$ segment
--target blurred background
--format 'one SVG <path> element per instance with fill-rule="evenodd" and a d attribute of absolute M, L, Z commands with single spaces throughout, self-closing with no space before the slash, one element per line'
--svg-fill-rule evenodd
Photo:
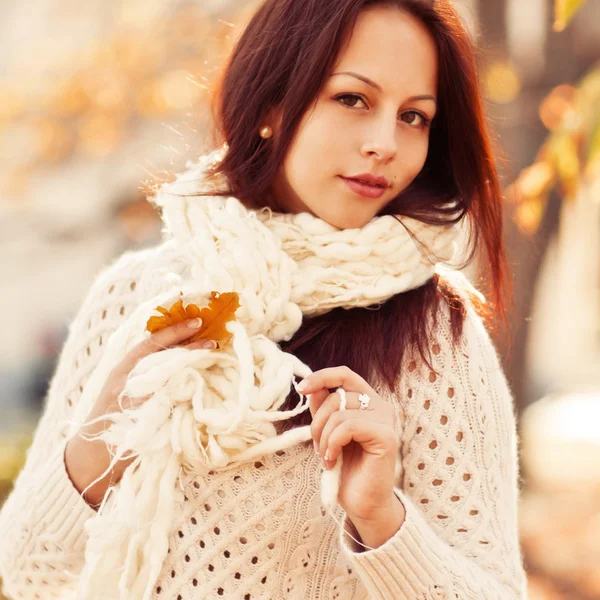
<path fill-rule="evenodd" d="M 208 127 L 210 90 L 229 49 L 258 3 L 241 0 L 31 0 L 20 2 L 0 2 L 0 273 L 3 326 L 0 338 L 0 504 L 23 463 L 69 323 L 100 268 L 128 249 L 153 245 L 160 241 L 160 221 L 144 198 L 149 188 L 183 167 L 185 160 L 202 152 Z M 596 0 L 455 0 L 481 52 L 481 79 L 499 157 L 505 193 L 506 239 L 516 296 L 509 335 L 500 331 L 495 338 L 516 400 L 523 485 L 521 497 L 521 533 L 532 600 L 600 600 L 600 159 L 600 2 Z"/>

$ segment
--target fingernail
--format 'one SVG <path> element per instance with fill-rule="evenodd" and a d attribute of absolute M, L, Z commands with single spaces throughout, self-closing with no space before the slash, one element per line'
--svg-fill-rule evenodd
<path fill-rule="evenodd" d="M 308 382 L 305 378 L 305 380 L 303 380 L 297 385 L 297 389 L 300 391 L 301 391 L 305 390 L 308 386 Z"/>
<path fill-rule="evenodd" d="M 324 458 L 325 461 L 329 461 L 330 460 L 329 457 L 329 453 L 330 452 L 326 451 Z"/>
<path fill-rule="evenodd" d="M 216 343 L 213 341 L 207 341 L 202 344 L 202 348 L 209 349 L 213 349 L 216 347 Z"/>
<path fill-rule="evenodd" d="M 319 446 L 318 446 L 317 442 L 313 440 L 313 443 L 316 454 L 320 456 Z"/>
<path fill-rule="evenodd" d="M 198 328 L 200 327 L 202 323 L 202 319 L 198 318 L 192 320 L 187 323 L 187 327 L 193 329 Z"/>

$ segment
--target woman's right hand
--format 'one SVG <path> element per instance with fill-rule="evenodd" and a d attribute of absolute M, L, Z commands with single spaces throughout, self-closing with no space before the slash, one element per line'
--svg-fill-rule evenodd
<path fill-rule="evenodd" d="M 190 349 L 214 349 L 218 345 L 213 341 L 200 341 L 186 344 L 186 340 L 197 333 L 202 323 L 201 319 L 190 319 L 155 332 L 135 346 L 111 372 L 87 420 L 92 421 L 109 413 L 122 410 L 117 400 L 123 390 L 128 376 L 138 362 L 150 354 L 178 345 Z M 68 441 L 65 451 L 65 465 L 72 483 L 80 493 L 109 467 L 112 459 L 111 448 L 102 440 L 88 440 L 78 435 Z M 125 470 L 133 461 L 134 457 L 120 460 L 107 475 L 89 488 L 83 496 L 94 509 L 100 505 L 109 486 L 119 481 Z M 93 436 L 105 430 L 110 426 L 110 421 L 99 420 L 91 425 L 83 425 L 80 431 L 86 436 Z M 140 405 L 140 400 L 133 406 L 130 401 L 126 408 L 134 408 Z M 125 405 L 128 398 L 124 398 L 121 402 Z"/>

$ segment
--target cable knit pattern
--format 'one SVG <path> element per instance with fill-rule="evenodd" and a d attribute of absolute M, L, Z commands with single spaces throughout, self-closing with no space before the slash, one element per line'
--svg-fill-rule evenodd
<path fill-rule="evenodd" d="M 100 418 L 111 423 L 94 437 L 110 444 L 116 450 L 105 474 L 127 453 L 134 453 L 134 462 L 100 506 L 97 516 L 86 521 L 85 564 L 77 586 L 77 600 L 96 600 L 105 594 L 115 600 L 150 599 L 168 552 L 168 540 L 176 507 L 183 495 L 177 484 L 185 470 L 205 478 L 209 470 L 224 471 L 311 440 L 309 425 L 278 433 L 273 423 L 296 416 L 309 408 L 307 397 L 298 395 L 298 403 L 288 411 L 280 410 L 297 378 L 309 376 L 312 370 L 294 355 L 283 351 L 278 343 L 290 340 L 300 327 L 304 316 L 319 315 L 336 308 L 366 307 L 386 301 L 392 296 L 420 286 L 434 276 L 436 260 L 453 262 L 457 249 L 458 227 L 454 224 L 434 225 L 395 215 L 376 216 L 360 228 L 340 229 L 310 213 L 284 214 L 265 209 L 251 210 L 235 197 L 203 197 L 198 194 L 216 185 L 205 168 L 225 151 L 225 147 L 208 154 L 159 190 L 153 200 L 163 216 L 165 240 L 148 259 L 145 274 L 136 284 L 138 302 L 134 310 L 108 339 L 103 354 L 87 382 L 73 414 L 70 436 L 76 437 L 114 369 L 136 345 L 148 337 L 145 324 L 159 306 L 169 307 L 179 300 L 204 307 L 214 293 L 233 292 L 239 294 L 239 308 L 226 327 L 233 338 L 215 351 L 174 347 L 142 357 L 128 375 L 119 399 L 143 400 L 136 408 L 122 408 Z M 321 500 L 330 514 L 336 506 L 343 457 L 338 457 L 335 467 L 321 475 Z"/>
<path fill-rule="evenodd" d="M 363 551 L 344 532 L 347 527 L 358 537 L 339 506 L 335 516 L 343 528 L 321 506 L 319 487 L 321 465 L 309 442 L 272 453 L 227 471 L 185 475 L 180 482 L 180 496 L 168 541 L 168 553 L 152 595 L 154 600 L 286 598 L 291 600 L 320 599 L 520 599 L 527 597 L 517 530 L 518 471 L 517 444 L 512 399 L 494 348 L 479 318 L 469 307 L 461 346 L 452 348 L 448 309 L 443 308 L 430 343 L 437 375 L 415 358 L 406 359 L 399 398 L 385 397 L 397 406 L 402 470 L 395 491 L 407 511 L 406 521 L 393 537 L 376 550 Z M 87 536 L 84 523 L 96 515 L 72 486 L 64 466 L 65 440 L 75 407 L 106 346 L 107 339 L 142 302 L 139 289 L 154 249 L 126 253 L 97 277 L 71 326 L 26 463 L 0 513 L 0 570 L 8 598 L 45 600 L 74 598 L 78 577 L 82 573 Z"/>
<path fill-rule="evenodd" d="M 442 318 L 430 342 L 435 373 L 421 361 L 409 360 L 401 386 L 403 431 L 401 444 L 402 474 L 396 494 L 407 510 L 406 520 L 398 534 L 377 550 L 362 553 L 359 545 L 342 535 L 342 545 L 347 551 L 357 552 L 354 561 L 373 598 L 385 598 L 394 591 L 399 598 L 473 598 L 495 600 L 525 597 L 525 582 L 518 536 L 518 448 L 511 394 L 497 355 L 483 324 L 469 307 L 461 346 L 452 348 L 449 320 Z M 354 531 L 346 520 L 345 528 Z"/>
<path fill-rule="evenodd" d="M 362 552 L 321 506 L 319 490 L 320 462 L 307 442 L 263 457 L 228 472 L 188 477 L 181 481 L 183 493 L 169 538 L 169 551 L 153 594 L 153 600 L 285 598 L 291 600 L 319 599 L 440 600 L 522 599 L 526 597 L 517 526 L 517 450 L 512 400 L 495 351 L 479 318 L 469 308 L 462 345 L 452 349 L 448 310 L 443 309 L 431 345 L 437 375 L 416 359 L 406 361 L 400 398 L 388 398 L 398 406 L 402 467 L 396 491 L 408 514 L 399 532 L 378 549 Z M 96 279 L 70 329 L 26 463 L 0 514 L 0 566 L 6 596 L 16 599 L 71 599 L 83 565 L 86 537 L 84 522 L 96 514 L 77 493 L 64 468 L 64 446 L 70 417 L 110 335 L 138 305 L 137 280 L 147 270 L 148 251 L 125 254 Z M 352 530 L 341 509 L 334 516 Z"/>

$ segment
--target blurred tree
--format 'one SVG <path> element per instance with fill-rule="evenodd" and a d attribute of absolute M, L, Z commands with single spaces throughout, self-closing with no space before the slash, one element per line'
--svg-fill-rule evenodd
<path fill-rule="evenodd" d="M 496 109 L 496 118 L 520 121 L 520 126 L 514 128 L 514 135 L 507 135 L 504 146 L 510 146 L 510 157 L 523 157 L 523 144 L 530 140 L 541 139 L 541 147 L 535 153 L 535 162 L 522 170 L 506 189 L 507 243 L 512 268 L 515 293 L 515 324 L 509 352 L 504 339 L 498 341 L 505 351 L 507 375 L 514 389 L 518 414 L 521 414 L 527 404 L 535 399 L 528 383 L 526 353 L 530 317 L 540 268 L 545 250 L 557 232 L 563 201 L 573 199 L 581 185 L 587 186 L 599 181 L 598 150 L 600 143 L 598 106 L 600 99 L 600 63 L 589 69 L 589 61 L 575 59 L 577 43 L 575 32 L 569 31 L 549 36 L 546 51 L 546 67 L 542 77 L 527 89 L 512 106 L 503 111 Z M 556 0 L 553 26 L 554 32 L 563 32 L 578 10 L 585 6 L 585 0 Z M 547 87 L 554 88 L 550 95 L 540 101 L 536 94 L 540 88 Z M 528 108 L 534 100 L 539 121 Z M 579 85 L 564 85 L 565 79 L 573 81 L 581 80 Z M 582 79 L 582 66 L 587 72 Z M 486 11 L 481 16 L 485 20 Z"/>
<path fill-rule="evenodd" d="M 562 84 L 554 88 L 540 105 L 540 119 L 550 133 L 538 153 L 534 163 L 522 171 L 514 183 L 510 194 L 516 206 L 515 215 L 518 223 L 526 233 L 535 234 L 539 227 L 547 206 L 551 191 L 557 189 L 561 198 L 572 201 L 581 186 L 593 186 L 600 178 L 600 69 L 600 61 L 588 72 L 577 86 Z M 562 31 L 586 0 L 556 0 L 555 30 Z"/>

